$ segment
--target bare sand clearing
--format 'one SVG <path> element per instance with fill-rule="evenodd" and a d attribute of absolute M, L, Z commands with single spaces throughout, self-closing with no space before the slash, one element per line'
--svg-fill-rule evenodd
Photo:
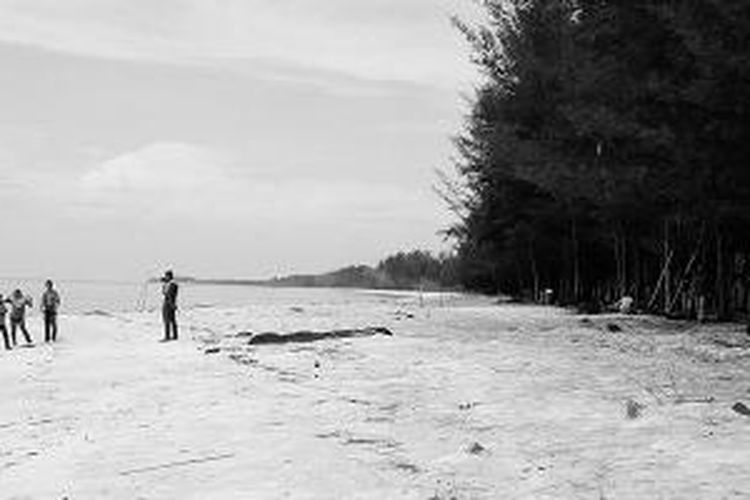
<path fill-rule="evenodd" d="M 556 309 L 430 300 L 426 306 L 386 296 L 370 307 L 309 305 L 294 308 L 196 309 L 182 314 L 183 336 L 179 343 L 161 344 L 158 314 L 61 317 L 61 343 L 0 354 L 0 497 L 45 499 L 154 498 L 160 499 L 351 498 L 385 499 L 560 498 L 602 499 L 750 498 L 750 418 L 731 410 L 736 401 L 750 404 L 750 348 L 738 326 L 699 326 L 656 319 L 614 316 L 585 319 Z M 247 346 L 247 338 L 234 336 L 239 331 L 292 331 L 304 329 L 353 328 L 370 325 L 389 327 L 395 336 L 327 340 L 304 344 Z M 610 331 L 609 324 L 617 324 L 622 331 Z"/>

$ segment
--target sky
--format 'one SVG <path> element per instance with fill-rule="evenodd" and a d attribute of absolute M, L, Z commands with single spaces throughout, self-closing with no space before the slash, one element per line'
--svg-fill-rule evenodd
<path fill-rule="evenodd" d="M 452 136 L 459 132 L 466 109 L 465 97 L 477 79 L 466 44 L 450 23 L 450 15 L 475 20 L 478 6 L 469 0 L 0 0 L 0 199 L 2 244 L 0 276 L 138 280 L 170 267 L 183 276 L 260 278 L 293 273 L 321 273 L 351 264 L 373 264 L 392 252 L 421 248 L 435 251 L 449 248 L 440 233 L 454 217 L 434 191 L 436 169 L 451 170 Z"/>

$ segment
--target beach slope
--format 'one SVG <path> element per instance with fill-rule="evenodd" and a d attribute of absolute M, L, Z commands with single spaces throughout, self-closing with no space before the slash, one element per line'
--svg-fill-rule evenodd
<path fill-rule="evenodd" d="M 737 411 L 736 403 L 750 404 L 750 348 L 737 326 L 700 326 L 651 318 L 608 316 L 587 318 L 551 308 L 493 305 L 486 301 L 428 301 L 388 297 L 367 307 L 308 305 L 290 308 L 199 308 L 182 313 L 181 341 L 162 344 L 158 314 L 86 315 L 61 317 L 61 343 L 0 353 L 0 494 L 3 498 L 34 499 L 303 498 L 433 499 L 504 498 L 740 498 L 750 496 L 750 418 Z M 265 345 L 250 344 L 253 334 L 364 328 L 381 326 L 394 334 Z"/>

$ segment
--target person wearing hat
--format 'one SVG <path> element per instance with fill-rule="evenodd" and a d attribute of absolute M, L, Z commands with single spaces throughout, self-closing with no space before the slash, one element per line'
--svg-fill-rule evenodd
<path fill-rule="evenodd" d="M 178 286 L 174 279 L 173 271 L 167 270 L 162 279 L 163 283 L 162 290 L 163 297 L 162 310 L 162 315 L 163 319 L 165 336 L 163 341 L 178 340 L 178 328 L 176 318 Z"/>

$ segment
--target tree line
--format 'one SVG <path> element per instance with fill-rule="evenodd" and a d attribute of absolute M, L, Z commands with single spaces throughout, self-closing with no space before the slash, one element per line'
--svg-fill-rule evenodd
<path fill-rule="evenodd" d="M 268 286 L 321 287 L 337 287 L 378 289 L 439 290 L 456 289 L 460 287 L 460 267 L 457 255 L 450 253 L 440 253 L 436 255 L 426 250 L 413 250 L 408 252 L 400 251 L 384 258 L 374 266 L 366 265 L 352 265 L 322 274 L 297 274 L 260 281 L 244 282 L 233 281 L 238 284 L 243 283 Z"/>
<path fill-rule="evenodd" d="M 443 174 L 441 192 L 459 219 L 446 233 L 456 241 L 459 280 L 469 289 L 537 298 L 549 288 L 558 302 L 595 308 L 629 294 L 641 309 L 685 316 L 713 315 L 722 320 L 748 312 L 750 265 L 750 37 L 750 0 L 485 0 L 486 21 L 476 26 L 454 21 L 472 47 L 472 58 L 483 76 L 471 100 L 463 131 L 456 137 L 456 175 Z"/>

